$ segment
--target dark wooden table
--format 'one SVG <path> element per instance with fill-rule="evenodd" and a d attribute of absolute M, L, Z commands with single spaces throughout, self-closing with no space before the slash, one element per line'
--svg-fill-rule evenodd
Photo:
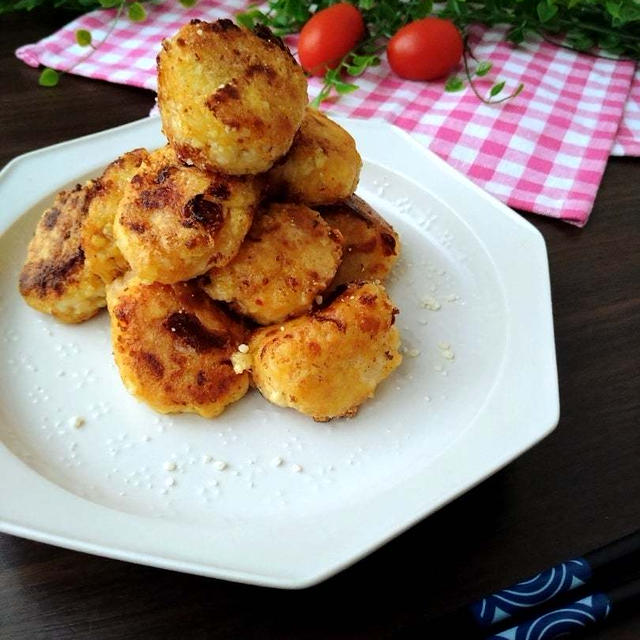
<path fill-rule="evenodd" d="M 584 230 L 532 215 L 526 216 L 546 237 L 550 260 L 561 399 L 561 419 L 556 432 L 505 469 L 358 564 L 318 586 L 298 592 L 271 590 L 175 573 L 77 553 L 4 535 L 0 536 L 0 635 L 1 639 L 129 638 L 156 637 L 189 638 L 385 638 L 396 625 L 431 618 L 556 562 L 592 548 L 640 527 L 640 161 L 629 159 L 610 160 L 591 220 Z M 17 154 L 144 117 L 154 102 L 150 92 L 67 76 L 53 91 L 37 87 L 38 73 L 13 58 L 14 47 L 46 36 L 70 17 L 35 12 L 24 16 L 0 17 L 0 50 L 3 82 L 0 97 L 0 167 Z M 640 613 L 590 636 L 610 640 L 640 639 Z"/>

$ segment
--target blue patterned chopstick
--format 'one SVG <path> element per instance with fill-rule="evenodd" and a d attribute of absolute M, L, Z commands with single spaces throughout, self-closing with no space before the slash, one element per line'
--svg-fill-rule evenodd
<path fill-rule="evenodd" d="M 476 624 L 482 628 L 487 628 L 524 613 L 529 609 L 549 602 L 561 595 L 583 586 L 590 584 L 596 579 L 616 571 L 622 561 L 626 564 L 635 560 L 640 561 L 640 529 L 626 536 L 586 554 L 582 557 L 563 562 L 509 587 L 480 599 L 469 606 L 468 610 Z"/>
<path fill-rule="evenodd" d="M 605 621 L 614 606 L 616 612 L 623 611 L 627 603 L 640 601 L 640 580 L 619 586 L 624 574 L 630 567 L 635 571 L 634 576 L 640 574 L 640 529 L 630 534 L 590 552 L 579 558 L 568 560 L 506 588 L 486 596 L 438 620 L 426 622 L 422 625 L 425 631 L 437 630 L 449 633 L 450 637 L 483 638 L 494 640 L 540 640 L 558 637 L 557 629 L 566 629 L 565 634 L 579 627 L 581 621 L 590 624 Z M 590 595 L 581 597 L 574 602 L 560 606 L 557 602 L 567 602 L 567 594 L 581 587 Z M 424 637 L 415 627 L 398 630 L 396 637 Z M 608 593 L 598 591 L 604 583 L 619 584 Z M 530 621 L 520 623 L 527 615 L 534 616 Z"/>
<path fill-rule="evenodd" d="M 597 592 L 568 604 L 553 609 L 503 631 L 487 636 L 485 640 L 552 640 L 582 631 L 597 624 L 603 623 L 613 613 L 617 614 L 626 609 L 631 611 L 640 601 L 640 578 L 631 582 L 618 586 L 607 593 Z"/>

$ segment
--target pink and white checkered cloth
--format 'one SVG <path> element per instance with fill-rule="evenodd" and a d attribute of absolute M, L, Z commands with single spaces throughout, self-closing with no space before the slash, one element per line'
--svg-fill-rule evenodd
<path fill-rule="evenodd" d="M 489 192 L 511 206 L 562 219 L 581 226 L 586 223 L 619 127 L 618 146 L 622 153 L 638 153 L 640 134 L 640 97 L 629 106 L 624 124 L 620 125 L 634 75 L 634 66 L 631 62 L 600 59 L 578 54 L 542 41 L 516 48 L 504 42 L 504 30 L 477 28 L 472 46 L 477 59 L 490 59 L 494 66 L 488 77 L 478 80 L 478 86 L 486 93 L 497 79 L 507 80 L 506 93 L 523 81 L 526 87 L 517 99 L 498 106 L 482 104 L 469 89 L 456 93 L 443 92 L 443 82 L 423 83 L 404 81 L 390 72 L 386 60 L 357 79 L 360 90 L 344 96 L 330 105 L 329 112 L 354 117 L 384 119 L 414 134 L 424 144 Z M 210 20 L 235 14 L 246 6 L 243 0 L 202 0 L 189 10 L 172 0 L 159 5 L 147 4 L 148 18 L 140 24 L 122 18 L 99 49 L 73 69 L 74 74 L 152 89 L 156 88 L 155 59 L 162 39 L 174 33 L 183 23 L 195 17 Z M 114 16 L 115 10 L 98 10 L 78 18 L 42 41 L 19 48 L 15 55 L 31 66 L 45 65 L 57 69 L 67 69 L 87 52 L 74 43 L 76 29 L 91 30 L 95 44 L 102 40 Z M 310 79 L 310 96 L 317 94 L 321 81 Z M 289 42 L 295 50 L 295 37 Z"/>
<path fill-rule="evenodd" d="M 612 155 L 621 156 L 640 156 L 640 69 L 638 69 L 635 76 L 625 107 L 623 118 L 620 125 L 612 151 Z"/>

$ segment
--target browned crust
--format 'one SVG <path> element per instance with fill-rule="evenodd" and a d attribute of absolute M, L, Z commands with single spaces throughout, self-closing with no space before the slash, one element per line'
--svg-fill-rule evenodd
<path fill-rule="evenodd" d="M 399 341 L 397 329 L 393 327 L 397 310 L 380 284 L 368 282 L 356 282 L 347 286 L 325 307 L 277 326 L 266 327 L 255 332 L 249 345 L 252 358 L 252 372 L 254 383 L 267 399 L 281 406 L 292 407 L 320 421 L 353 416 L 364 401 L 373 395 L 376 386 L 400 364 L 402 357 L 398 351 Z"/>
<path fill-rule="evenodd" d="M 226 20 L 212 22 L 192 22 L 184 26 L 174 37 L 163 42 L 163 48 L 158 57 L 158 100 L 165 132 L 181 161 L 193 164 L 205 170 L 218 170 L 235 174 L 250 174 L 265 171 L 288 150 L 301 119 L 306 99 L 306 83 L 303 72 L 283 42 L 265 27 L 259 27 L 253 32 Z M 188 80 L 193 71 L 194 83 Z"/>
<path fill-rule="evenodd" d="M 351 197 L 337 204 L 317 207 L 321 215 L 332 225 L 342 232 L 344 239 L 344 258 L 331 287 L 358 280 L 384 280 L 393 266 L 400 253 L 400 244 L 398 235 L 390 224 L 364 200 L 353 194 Z"/>
<path fill-rule="evenodd" d="M 226 301 L 239 313 L 244 314 L 261 324 L 266 325 L 305 313 L 311 308 L 316 297 L 324 292 L 334 276 L 342 258 L 342 237 L 339 231 L 331 228 L 317 212 L 303 205 L 272 203 L 258 213 L 238 253 L 228 265 L 210 271 L 206 281 L 202 280 L 201 285 L 213 298 Z"/>
<path fill-rule="evenodd" d="M 194 166 L 181 165 L 171 147 L 164 147 L 151 153 L 127 186 L 115 217 L 114 234 L 118 246 L 133 270 L 145 280 L 169 283 L 187 280 L 203 274 L 210 268 L 228 262 L 236 253 L 251 223 L 254 211 L 262 193 L 262 183 L 259 177 L 238 177 L 203 171 Z"/>
<path fill-rule="evenodd" d="M 96 183 L 88 182 L 85 186 L 78 185 L 57 195 L 51 207 L 44 211 L 29 245 L 27 258 L 19 276 L 19 289 L 21 294 L 31 306 L 46 313 L 50 313 L 67 322 L 79 322 L 97 313 L 101 306 L 99 299 L 102 286 L 99 278 L 87 270 L 82 240 L 82 226 L 87 214 L 89 204 L 97 191 Z M 72 310 L 77 301 L 78 311 Z"/>
<path fill-rule="evenodd" d="M 346 213 L 354 216 L 365 222 L 368 228 L 374 227 L 378 229 L 384 246 L 384 251 L 385 255 L 397 255 L 398 251 L 398 238 L 397 234 L 391 225 L 370 205 L 365 200 L 354 194 L 341 202 L 335 204 L 315 207 L 321 215 L 340 213 Z"/>
<path fill-rule="evenodd" d="M 236 374 L 231 363 L 231 356 L 248 336 L 246 327 L 227 313 L 191 283 L 164 285 L 158 283 L 144 284 L 134 278 L 122 283 L 116 280 L 109 294 L 109 310 L 111 315 L 114 353 L 124 381 L 137 397 L 163 412 L 191 411 L 206 416 L 217 415 L 229 403 L 241 398 L 248 388 L 248 374 Z"/>

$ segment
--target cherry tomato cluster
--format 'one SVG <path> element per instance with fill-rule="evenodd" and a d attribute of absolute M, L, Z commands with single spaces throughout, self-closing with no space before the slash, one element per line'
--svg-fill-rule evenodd
<path fill-rule="evenodd" d="M 434 17 L 427 17 L 407 24 L 398 30 L 389 41 L 387 48 L 387 58 L 392 70 L 400 77 L 412 80 L 433 80 L 448 74 L 460 61 L 463 51 L 463 39 L 457 27 L 450 21 Z M 312 75 L 322 76 L 330 69 L 335 69 L 343 59 L 364 38 L 366 28 L 362 14 L 354 5 L 344 2 L 333 5 L 314 14 L 301 30 L 299 44 L 299 56 L 302 67 Z"/>

